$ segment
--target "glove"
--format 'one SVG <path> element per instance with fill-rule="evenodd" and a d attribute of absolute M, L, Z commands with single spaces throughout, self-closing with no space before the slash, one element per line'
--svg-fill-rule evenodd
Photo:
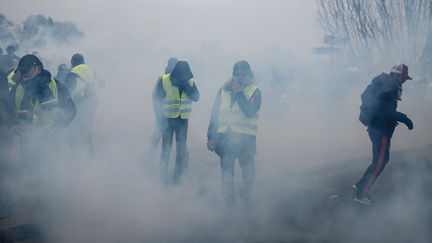
<path fill-rule="evenodd" d="M 414 129 L 413 128 L 413 123 L 408 117 L 407 120 L 405 123 L 405 124 L 408 128 L 410 130 Z"/>
<path fill-rule="evenodd" d="M 406 116 L 404 117 L 400 120 L 400 121 L 405 124 L 408 128 L 410 130 L 414 129 L 413 128 L 413 122 Z"/>

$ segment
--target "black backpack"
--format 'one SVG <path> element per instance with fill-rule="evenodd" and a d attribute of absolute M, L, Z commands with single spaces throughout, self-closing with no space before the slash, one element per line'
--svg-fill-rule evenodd
<path fill-rule="evenodd" d="M 375 90 L 371 83 L 367 87 L 361 96 L 361 102 L 359 119 L 361 123 L 365 126 L 369 126 L 372 122 L 375 116 L 379 99 L 379 95 L 376 89 Z"/>

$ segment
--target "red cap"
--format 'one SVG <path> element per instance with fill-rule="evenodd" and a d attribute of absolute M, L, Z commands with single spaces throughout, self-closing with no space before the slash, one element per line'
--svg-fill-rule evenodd
<path fill-rule="evenodd" d="M 408 66 L 404 64 L 396 64 L 398 65 L 394 65 L 391 70 L 391 73 L 393 73 L 401 75 L 407 80 L 411 80 L 412 78 L 409 76 L 408 71 Z"/>

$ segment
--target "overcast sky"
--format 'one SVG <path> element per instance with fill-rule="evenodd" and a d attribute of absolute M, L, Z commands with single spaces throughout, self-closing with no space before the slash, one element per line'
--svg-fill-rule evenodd
<path fill-rule="evenodd" d="M 310 48 L 319 44 L 321 34 L 315 20 L 315 0 L 239 0 L 235 1 L 227 0 L 160 0 L 156 1 L 126 0 L 122 1 L 106 0 L 79 0 L 73 1 L 51 0 L 34 1 L 24 0 L 0 0 L 2 12 L 11 20 L 20 23 L 29 15 L 39 13 L 47 16 L 51 16 L 57 21 L 71 21 L 77 23 L 89 39 L 104 40 L 99 44 L 116 48 L 122 43 L 139 43 L 149 45 L 153 48 L 160 48 L 180 50 L 185 52 L 203 44 L 203 42 L 214 44 L 227 51 L 248 52 L 269 48 L 287 48 L 297 55 L 310 57 Z"/>

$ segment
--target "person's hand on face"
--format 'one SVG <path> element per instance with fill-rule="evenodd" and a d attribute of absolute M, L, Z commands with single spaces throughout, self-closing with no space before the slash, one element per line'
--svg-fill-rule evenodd
<path fill-rule="evenodd" d="M 244 89 L 247 85 L 249 77 L 248 78 L 247 73 L 239 71 L 237 72 L 235 72 L 233 76 L 232 89 L 233 93 L 235 94 L 244 90 Z"/>
<path fill-rule="evenodd" d="M 41 71 L 41 67 L 36 65 L 34 66 L 32 66 L 29 70 L 25 71 L 20 71 L 16 72 L 19 73 L 19 76 L 22 82 L 23 81 L 29 80 L 31 79 L 38 75 Z"/>

